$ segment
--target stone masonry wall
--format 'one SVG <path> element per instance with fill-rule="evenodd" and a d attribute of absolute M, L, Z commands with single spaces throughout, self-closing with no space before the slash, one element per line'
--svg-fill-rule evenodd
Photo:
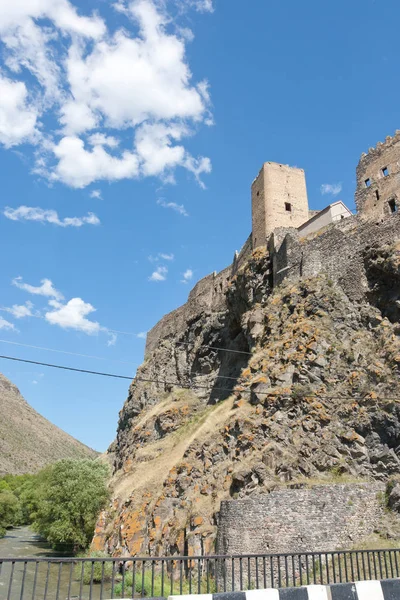
<path fill-rule="evenodd" d="M 301 239 L 295 229 L 277 230 L 274 234 L 271 243 L 275 250 L 273 256 L 274 286 L 279 285 L 286 277 L 294 281 L 302 277 L 311 277 L 321 273 L 325 274 L 335 282 L 339 283 L 349 297 L 354 300 L 359 300 L 363 299 L 368 288 L 364 265 L 365 253 L 370 247 L 390 244 L 400 239 L 400 212 L 377 222 L 373 220 L 364 220 L 358 216 L 351 217 L 329 226 L 324 230 Z"/>
<path fill-rule="evenodd" d="M 289 489 L 274 491 L 267 495 L 241 500 L 222 501 L 220 510 L 217 543 L 217 554 L 251 554 L 317 551 L 330 551 L 350 548 L 374 532 L 379 524 L 384 512 L 381 496 L 385 488 L 383 483 L 319 485 L 309 489 Z"/>
<path fill-rule="evenodd" d="M 386 138 L 384 143 L 379 142 L 375 148 L 370 148 L 368 154 L 363 154 L 357 167 L 357 187 L 355 196 L 357 209 L 361 216 L 368 218 L 381 219 L 393 212 L 388 202 L 394 201 L 397 211 L 400 207 L 400 199 L 399 195 L 400 185 L 400 131 L 396 131 L 395 136 Z M 386 167 L 387 171 L 383 172 Z"/>
<path fill-rule="evenodd" d="M 164 316 L 147 334 L 146 342 L 145 357 L 149 356 L 152 351 L 156 348 L 160 340 L 168 338 L 186 330 L 188 323 L 202 313 L 217 313 L 226 310 L 226 303 L 225 294 L 227 287 L 232 275 L 232 266 L 230 266 L 218 273 L 213 273 L 200 280 L 194 287 L 189 294 L 188 300 L 185 304 Z"/>
<path fill-rule="evenodd" d="M 277 163 L 266 162 L 252 185 L 252 241 L 253 249 L 266 245 L 270 235 L 277 227 L 298 227 L 309 219 L 309 212 L 305 176 L 304 170 Z"/>

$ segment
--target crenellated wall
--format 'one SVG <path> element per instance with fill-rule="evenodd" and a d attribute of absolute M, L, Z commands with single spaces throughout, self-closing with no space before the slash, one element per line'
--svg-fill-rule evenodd
<path fill-rule="evenodd" d="M 357 167 L 357 187 L 355 197 L 357 209 L 361 216 L 379 220 L 398 210 L 400 206 L 400 130 L 397 130 L 393 137 L 388 136 L 384 143 L 379 142 L 375 148 L 370 148 L 368 152 L 362 155 Z"/>

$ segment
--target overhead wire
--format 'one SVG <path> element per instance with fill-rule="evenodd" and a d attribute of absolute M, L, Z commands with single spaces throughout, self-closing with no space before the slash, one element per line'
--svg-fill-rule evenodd
<path fill-rule="evenodd" d="M 213 387 L 195 384 L 185 385 L 178 382 L 131 376 L 109 373 L 76 368 L 63 365 L 58 365 L 51 363 L 47 363 L 14 357 L 6 355 L 0 355 L 0 359 L 13 361 L 69 371 L 127 380 L 149 383 L 155 383 L 159 385 L 170 385 L 186 389 L 204 389 L 211 392 L 222 391 L 241 394 L 246 393 L 252 394 L 252 390 L 244 390 L 231 388 Z M 310 394 L 303 395 L 308 398 L 314 398 L 320 400 L 339 400 L 343 399 L 354 400 L 375 400 L 400 401 L 400 397 L 381 397 L 373 398 L 366 396 L 347 396 L 343 395 L 337 396 L 326 396 Z M 257 395 L 265 395 L 272 396 L 277 395 L 270 391 L 260 392 Z M 299 394 L 287 394 L 281 393 L 280 396 L 297 398 Z"/>
<path fill-rule="evenodd" d="M 81 357 L 100 360 L 116 362 L 130 365 L 135 364 L 133 361 L 129 361 L 104 357 L 97 356 L 95 355 L 91 355 L 69 351 L 62 350 L 58 349 L 50 348 L 34 345 L 26 344 L 21 342 L 17 342 L 9 340 L 0 339 L 0 343 L 4 343 L 33 349 L 64 354 Z"/>

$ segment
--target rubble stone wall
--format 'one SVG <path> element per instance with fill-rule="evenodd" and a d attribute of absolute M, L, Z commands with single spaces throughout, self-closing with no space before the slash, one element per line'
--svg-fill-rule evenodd
<path fill-rule="evenodd" d="M 217 540 L 217 554 L 251 554 L 317 551 L 330 551 L 350 548 L 355 544 L 374 532 L 384 512 L 382 497 L 385 487 L 384 483 L 318 485 L 308 489 L 287 489 L 274 491 L 269 494 L 247 499 L 223 501 L 220 510 Z"/>
<path fill-rule="evenodd" d="M 301 239 L 296 229 L 287 230 L 286 236 L 281 241 L 280 230 L 275 232 L 273 242 L 275 246 L 273 258 L 274 272 L 274 286 L 279 285 L 285 277 L 295 281 L 301 278 L 316 276 L 321 273 L 327 275 L 334 282 L 339 283 L 349 297 L 354 300 L 361 300 L 365 297 L 368 287 L 364 266 L 365 254 L 371 247 L 392 243 L 400 238 L 400 213 L 396 213 L 377 222 L 373 220 L 364 220 L 358 216 L 351 217 L 329 226 L 324 230 Z"/>

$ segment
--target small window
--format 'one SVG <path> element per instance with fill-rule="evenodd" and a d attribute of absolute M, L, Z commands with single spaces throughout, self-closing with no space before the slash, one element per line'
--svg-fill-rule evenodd
<path fill-rule="evenodd" d="M 375 191 L 376 199 L 377 200 L 381 199 L 380 198 L 380 195 L 378 190 Z"/>
<path fill-rule="evenodd" d="M 261 194 L 259 193 L 261 192 L 257 191 L 257 197 Z"/>
<path fill-rule="evenodd" d="M 384 177 L 387 177 L 389 175 L 389 171 L 388 167 L 384 167 L 383 169 L 382 167 L 382 173 Z"/>
<path fill-rule="evenodd" d="M 292 211 L 292 207 L 291 203 L 285 202 L 285 209 L 287 212 L 291 212 Z"/>
<path fill-rule="evenodd" d="M 365 181 L 365 185 L 367 188 L 371 186 L 371 181 L 368 177 Z"/>
<path fill-rule="evenodd" d="M 398 207 L 395 199 L 390 199 L 388 203 L 390 210 L 390 211 L 392 214 L 397 212 L 398 211 Z"/>

